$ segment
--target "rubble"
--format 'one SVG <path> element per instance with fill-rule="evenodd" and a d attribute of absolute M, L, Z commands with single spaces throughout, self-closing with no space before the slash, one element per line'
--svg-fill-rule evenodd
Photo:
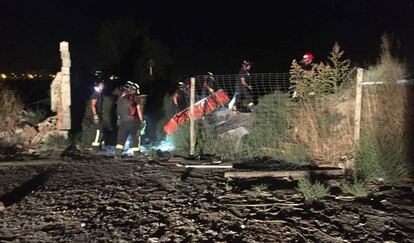
<path fill-rule="evenodd" d="M 18 124 L 13 128 L 4 129 L 4 128 L 0 130 L 0 144 L 4 147 L 16 147 L 27 149 L 35 149 L 39 148 L 47 142 L 50 136 L 57 134 L 62 135 L 60 130 L 57 129 L 57 120 L 56 116 L 51 116 L 53 117 L 49 117 L 42 122 L 33 126 L 25 122 Z"/>

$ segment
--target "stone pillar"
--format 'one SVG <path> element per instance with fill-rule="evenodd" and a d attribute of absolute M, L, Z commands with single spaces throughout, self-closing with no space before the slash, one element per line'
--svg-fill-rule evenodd
<path fill-rule="evenodd" d="M 69 131 L 71 128 L 71 114 L 70 110 L 71 104 L 71 96 L 70 75 L 71 59 L 70 61 L 69 43 L 64 41 L 60 43 L 60 50 L 62 62 L 61 71 L 57 73 L 55 78 L 51 84 L 51 110 L 56 112 L 57 116 L 56 127 L 62 135 L 67 136 Z"/>

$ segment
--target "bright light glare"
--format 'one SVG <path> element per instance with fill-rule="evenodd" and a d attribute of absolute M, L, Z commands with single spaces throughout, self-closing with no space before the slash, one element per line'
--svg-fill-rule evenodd
<path fill-rule="evenodd" d="M 175 147 L 172 140 L 170 136 L 167 136 L 160 144 L 154 147 L 156 150 L 160 150 L 164 152 L 167 151 L 171 151 L 175 150 Z"/>

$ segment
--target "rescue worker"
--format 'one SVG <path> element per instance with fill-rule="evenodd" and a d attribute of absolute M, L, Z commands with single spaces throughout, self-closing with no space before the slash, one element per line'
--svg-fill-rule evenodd
<path fill-rule="evenodd" d="M 249 71 L 251 68 L 252 63 L 250 61 L 244 60 L 243 59 L 239 73 L 237 81 L 236 79 L 235 88 L 238 97 L 236 102 L 237 104 L 236 106 L 241 112 L 244 107 L 246 103 L 248 107 L 247 108 L 250 112 L 254 104 L 253 101 L 252 92 L 253 88 L 249 83 L 250 74 Z"/>
<path fill-rule="evenodd" d="M 214 93 L 215 85 L 216 81 L 213 75 L 213 73 L 209 72 L 207 72 L 207 75 L 204 75 L 202 83 L 202 87 L 201 98 L 205 98 L 210 95 L 213 95 Z"/>
<path fill-rule="evenodd" d="M 188 88 L 183 82 L 179 82 L 178 85 L 178 87 L 174 93 L 172 97 L 172 106 L 173 114 L 176 114 L 181 111 L 185 109 L 189 106 L 188 97 L 189 97 Z"/>
<path fill-rule="evenodd" d="M 304 70 L 308 71 L 312 69 L 312 64 L 314 59 L 314 55 L 312 53 L 308 52 L 304 54 L 301 61 L 300 62 L 301 68 Z"/>
<path fill-rule="evenodd" d="M 115 150 L 115 158 L 121 158 L 122 153 L 126 142 L 129 136 L 131 136 L 130 146 L 132 149 L 134 156 L 140 156 L 140 133 L 141 129 L 145 127 L 145 121 L 143 120 L 143 116 L 141 103 L 138 97 L 139 93 L 139 85 L 135 83 L 128 81 L 121 89 L 121 94 L 119 98 L 117 103 L 118 127 L 117 142 Z"/>
<path fill-rule="evenodd" d="M 95 135 L 94 139 L 92 143 L 92 149 L 95 151 L 100 150 L 101 148 L 102 143 L 103 139 L 103 93 L 105 86 L 104 80 L 99 80 L 97 83 L 96 81 L 94 87 L 94 91 L 92 94 L 90 98 L 90 104 L 94 127 L 95 129 Z"/>

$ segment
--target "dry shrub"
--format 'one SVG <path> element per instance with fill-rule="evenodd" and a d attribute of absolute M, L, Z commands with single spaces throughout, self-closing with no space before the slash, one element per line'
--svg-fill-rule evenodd
<path fill-rule="evenodd" d="M 368 68 L 364 75 L 365 80 L 369 81 L 384 82 L 380 85 L 365 86 L 364 91 L 363 108 L 364 114 L 363 119 L 365 126 L 376 130 L 376 134 L 387 139 L 391 137 L 399 136 L 400 138 L 404 135 L 407 121 L 408 95 L 409 86 L 399 84 L 397 81 L 404 79 L 407 73 L 407 68 L 404 63 L 391 55 L 391 42 L 385 34 L 382 38 L 381 55 L 378 64 Z"/>
<path fill-rule="evenodd" d="M 305 70 L 294 60 L 291 67 L 290 74 L 291 88 L 296 92 L 299 102 L 299 107 L 298 112 L 294 126 L 294 140 L 305 148 L 308 155 L 314 162 L 327 162 L 330 164 L 337 161 L 344 155 L 351 155 L 353 152 L 353 123 L 355 102 L 354 101 L 354 91 L 352 84 L 355 79 L 355 70 L 351 65 L 349 59 L 343 59 L 344 51 L 341 50 L 339 44 L 335 43 L 329 56 L 327 62 L 322 62 L 318 64 L 312 64 L 311 70 Z"/>
<path fill-rule="evenodd" d="M 330 163 L 339 161 L 340 157 L 346 155 L 351 155 L 353 152 L 353 133 L 354 129 L 353 125 L 354 111 L 354 99 L 352 93 L 353 89 L 350 88 L 342 93 L 321 98 L 315 98 L 300 102 L 295 127 L 295 132 L 294 136 L 296 141 L 304 146 L 308 155 L 312 160 L 321 164 L 325 162 Z"/>
<path fill-rule="evenodd" d="M 12 90 L 5 85 L 4 84 L 0 84 L 0 120 L 2 124 L 2 128 L 4 125 L 9 126 L 14 126 L 17 121 L 18 121 L 19 117 L 22 113 L 23 109 L 23 104 L 21 100 L 17 95 L 15 91 Z M 8 124 L 4 124 L 7 123 L 8 121 Z"/>
<path fill-rule="evenodd" d="M 368 81 L 383 82 L 383 84 L 372 85 L 364 87 L 363 100 L 363 105 L 361 142 L 357 154 L 357 169 L 360 175 L 365 179 L 372 179 L 376 177 L 381 177 L 390 182 L 397 182 L 408 173 L 407 166 L 408 158 L 407 154 L 409 150 L 408 145 L 411 138 L 407 130 L 411 118 L 409 90 L 413 88 L 408 85 L 402 85 L 396 81 L 405 78 L 407 69 L 404 63 L 392 55 L 392 47 L 390 39 L 384 34 L 382 41 L 380 58 L 375 66 L 370 67 L 364 75 L 364 79 Z"/>

